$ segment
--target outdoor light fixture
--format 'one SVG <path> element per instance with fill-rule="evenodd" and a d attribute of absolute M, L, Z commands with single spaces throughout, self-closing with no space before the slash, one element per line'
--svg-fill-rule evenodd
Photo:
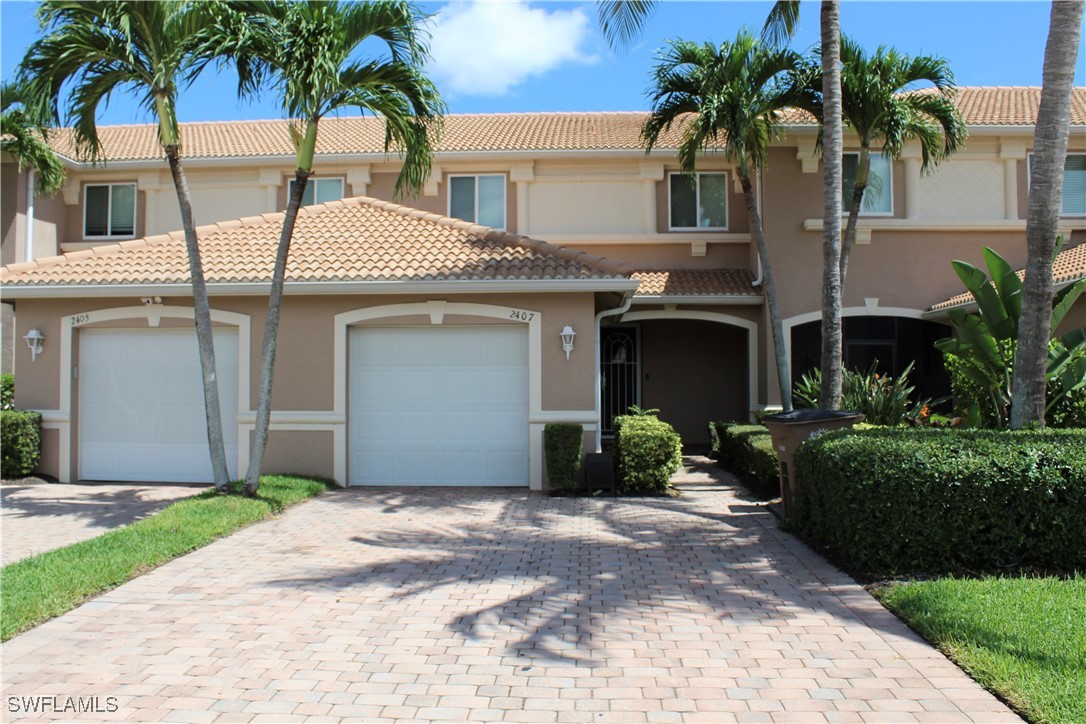
<path fill-rule="evenodd" d="M 573 349 L 576 333 L 570 325 L 566 325 L 560 333 L 564 352 L 567 360 L 568 360 Z"/>
<path fill-rule="evenodd" d="M 32 361 L 36 359 L 37 354 L 41 353 L 43 349 L 44 336 L 42 334 L 39 330 L 35 328 L 28 331 L 24 338 L 32 354 Z"/>

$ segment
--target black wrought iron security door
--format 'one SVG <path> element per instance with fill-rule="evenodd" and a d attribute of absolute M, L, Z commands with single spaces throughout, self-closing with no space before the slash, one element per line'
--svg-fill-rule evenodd
<path fill-rule="evenodd" d="M 640 399 L 639 378 L 639 347 L 636 327 L 603 327 L 601 331 L 600 377 L 602 409 L 601 413 L 603 434 L 613 434 L 613 417 L 624 414 L 630 406 L 639 404 Z"/>

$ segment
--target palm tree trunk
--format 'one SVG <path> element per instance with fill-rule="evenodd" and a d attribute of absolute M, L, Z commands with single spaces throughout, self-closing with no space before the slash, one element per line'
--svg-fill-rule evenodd
<path fill-rule="evenodd" d="M 770 320 L 782 408 L 785 413 L 793 409 L 791 382 L 782 321 L 774 278 L 761 220 L 756 204 L 751 181 L 748 175 L 740 174 L 739 178 L 744 194 L 750 226 L 762 261 L 763 283 L 770 315 Z"/>
<path fill-rule="evenodd" d="M 209 448 L 215 486 L 221 492 L 225 491 L 230 481 L 229 470 L 226 459 L 209 301 L 196 232 L 192 214 L 191 199 L 178 147 L 172 144 L 165 149 L 178 199 L 189 262 L 194 304 L 194 315 L 201 367 Z"/>
<path fill-rule="evenodd" d="M 1014 371 L 1010 427 L 1015 430 L 1031 425 L 1044 426 L 1047 363 L 1053 295 L 1052 263 L 1062 202 L 1064 171 L 1069 132 L 1071 91 L 1073 86 L 1084 7 L 1082 0 L 1052 2 L 1048 40 L 1046 45 L 1041 95 L 1036 124 L 1026 230 L 1027 260 Z"/>
<path fill-rule="evenodd" d="M 857 175 L 850 204 L 848 216 L 842 242 L 840 263 L 840 283 L 842 297 L 846 278 L 847 267 L 850 255 L 857 233 L 858 217 L 862 204 L 864 194 L 869 181 L 870 165 L 870 149 L 862 145 L 857 167 Z"/>
<path fill-rule="evenodd" d="M 822 320 L 821 388 L 819 404 L 822 409 L 840 409 L 842 389 L 842 334 L 841 311 L 842 284 L 841 263 L 842 257 L 840 221 L 841 207 L 842 148 L 843 142 L 839 57 L 840 52 L 839 5 L 838 0 L 823 0 L 821 7 L 821 59 L 823 75 L 823 178 L 824 182 Z"/>
<path fill-rule="evenodd" d="M 244 490 L 248 496 L 257 493 L 269 432 L 274 366 L 277 347 L 277 337 L 285 279 L 285 271 L 295 224 L 307 182 L 311 172 L 299 167 L 295 174 L 295 180 L 286 210 L 277 249 L 266 317 L 261 361 L 258 403 L 248 469 L 246 475 Z"/>

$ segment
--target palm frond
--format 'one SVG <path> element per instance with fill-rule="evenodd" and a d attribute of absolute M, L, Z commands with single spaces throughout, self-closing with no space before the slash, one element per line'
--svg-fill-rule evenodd
<path fill-rule="evenodd" d="M 597 0 L 596 5 L 598 20 L 605 38 L 612 49 L 628 49 L 643 28 L 645 22 L 655 11 L 657 3 L 653 0 Z"/>
<path fill-rule="evenodd" d="M 796 0 L 776 0 L 764 24 L 761 37 L 764 42 L 776 48 L 782 48 L 788 45 L 795 33 L 799 21 L 800 3 Z"/>

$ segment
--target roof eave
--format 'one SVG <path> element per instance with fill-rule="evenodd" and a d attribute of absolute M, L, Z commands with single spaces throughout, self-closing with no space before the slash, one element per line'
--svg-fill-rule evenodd
<path fill-rule="evenodd" d="M 508 293 L 512 292 L 537 293 L 613 291 L 633 292 L 639 284 L 635 279 L 606 278 L 518 280 L 512 279 L 478 280 L 323 281 L 285 282 L 284 293 L 291 295 L 317 295 L 350 294 L 365 295 L 388 294 L 469 293 Z M 187 283 L 165 284 L 75 284 L 3 286 L 5 300 L 48 298 L 172 296 L 191 296 L 191 285 Z M 208 294 L 212 296 L 264 296 L 268 294 L 269 282 L 258 282 L 207 283 Z"/>
<path fill-rule="evenodd" d="M 978 311 L 978 305 L 974 300 L 965 302 L 938 309 L 934 309 L 930 308 L 921 313 L 921 317 L 927 320 L 936 321 L 948 318 L 950 310 L 959 310 L 965 313 L 972 313 Z M 1082 277 L 1078 277 L 1060 281 L 1054 283 L 1053 289 L 1057 292 L 1079 281 Z"/>
<path fill-rule="evenodd" d="M 745 305 L 763 305 L 765 300 L 763 296 L 755 293 L 747 294 L 690 295 L 641 295 L 635 294 L 632 303 L 636 305 L 659 304 L 693 304 L 726 306 Z"/>

